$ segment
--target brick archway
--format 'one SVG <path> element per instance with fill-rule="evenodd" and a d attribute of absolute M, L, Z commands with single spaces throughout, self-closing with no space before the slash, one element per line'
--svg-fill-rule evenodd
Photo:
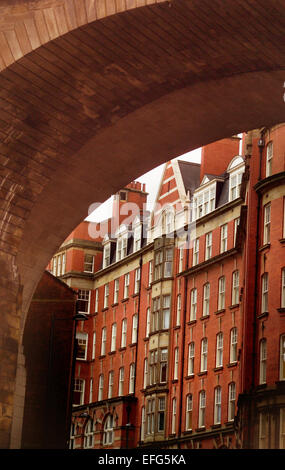
<path fill-rule="evenodd" d="M 2 321 L 0 336 L 1 377 L 5 378 L 5 386 L 1 394 L 4 412 L 0 420 L 0 441 L 2 447 L 9 447 L 18 346 L 26 312 L 39 277 L 51 256 L 65 237 L 86 214 L 87 207 L 93 202 L 102 201 L 132 179 L 160 163 L 199 146 L 244 130 L 284 121 L 285 44 L 283 38 L 285 19 L 283 2 L 263 0 L 254 5 L 246 0 L 231 0 L 222 9 L 219 1 L 173 0 L 166 2 L 119 0 L 81 0 L 27 1 L 7 0 L 1 8 L 0 39 L 1 153 L 1 209 L 0 259 L 2 276 L 0 285 Z"/>

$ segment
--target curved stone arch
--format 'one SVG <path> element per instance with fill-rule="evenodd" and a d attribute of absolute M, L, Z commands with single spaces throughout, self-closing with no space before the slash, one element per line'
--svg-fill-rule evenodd
<path fill-rule="evenodd" d="M 5 0 L 1 2 L 0 11 L 0 71 L 4 69 L 25 55 L 31 52 L 41 46 L 75 29 L 83 26 L 89 23 L 106 17 L 112 15 L 131 10 L 136 8 L 159 3 L 166 0 L 54 0 L 50 1 L 44 0 Z"/>
<path fill-rule="evenodd" d="M 248 129 L 284 122 L 285 47 L 283 34 L 285 21 L 283 0 L 253 2 L 230 0 L 221 8 L 219 0 L 175 0 L 167 1 L 137 0 L 37 0 L 31 1 L 7 0 L 0 3 L 0 100 L 0 134 L 1 204 L 0 259 L 1 275 L 0 284 L 2 321 L 0 335 L 0 353 L 6 361 L 0 371 L 0 376 L 7 376 L 6 363 L 10 368 L 3 404 L 10 406 L 8 415 L 0 419 L 0 445 L 6 448 L 9 444 L 17 349 L 30 300 L 39 278 L 49 259 L 68 234 L 86 214 L 86 208 L 96 200 L 102 201 L 136 177 L 159 164 L 197 147 Z M 68 9 L 70 17 L 61 23 L 57 18 Z M 42 23 L 41 35 L 37 29 L 37 21 Z"/>

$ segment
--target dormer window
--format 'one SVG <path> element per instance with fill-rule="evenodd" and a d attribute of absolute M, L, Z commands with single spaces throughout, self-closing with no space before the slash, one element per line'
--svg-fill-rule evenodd
<path fill-rule="evenodd" d="M 119 238 L 117 242 L 117 261 L 121 260 L 122 259 L 126 256 L 127 252 L 127 237 L 121 237 L 123 238 Z"/>
<path fill-rule="evenodd" d="M 201 186 L 208 184 L 204 189 L 201 187 L 195 192 L 194 201 L 194 215 L 195 219 L 199 219 L 199 218 L 204 216 L 211 212 L 215 209 L 216 191 L 216 182 L 212 183 L 213 184 L 208 185 L 209 181 L 208 179 L 204 179 Z"/>
<path fill-rule="evenodd" d="M 240 196 L 240 192 L 242 177 L 243 172 L 244 174 L 245 166 L 244 161 L 242 157 L 241 156 L 237 156 L 232 159 L 232 160 L 228 167 L 227 171 L 229 174 L 229 201 L 232 201 L 236 199 Z"/>
<path fill-rule="evenodd" d="M 134 227 L 134 246 L 133 250 L 134 252 L 139 250 L 141 247 L 142 229 L 142 227 L 140 223 Z"/>
<path fill-rule="evenodd" d="M 117 242 L 116 257 L 116 261 L 120 261 L 121 260 L 127 256 L 128 234 L 128 232 L 126 226 L 122 226 L 119 230 L 118 234 L 117 235 Z"/>
<path fill-rule="evenodd" d="M 103 259 L 103 269 L 110 265 L 110 260 L 111 248 L 110 243 L 109 243 L 104 246 Z"/>

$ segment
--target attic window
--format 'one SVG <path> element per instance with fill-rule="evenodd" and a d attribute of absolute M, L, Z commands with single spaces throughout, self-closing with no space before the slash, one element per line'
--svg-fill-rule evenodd
<path fill-rule="evenodd" d="M 197 193 L 194 198 L 194 204 L 195 218 L 197 219 L 201 217 L 202 217 L 215 209 L 216 186 L 216 183 L 212 184 L 214 185 L 208 186 L 202 191 L 197 192 Z"/>
<path fill-rule="evenodd" d="M 230 201 L 234 200 L 240 196 L 240 191 L 242 178 L 242 174 L 243 174 L 245 170 L 245 166 L 243 158 L 240 156 L 238 156 L 233 158 L 229 165 L 227 170 L 229 174 L 229 201 Z"/>

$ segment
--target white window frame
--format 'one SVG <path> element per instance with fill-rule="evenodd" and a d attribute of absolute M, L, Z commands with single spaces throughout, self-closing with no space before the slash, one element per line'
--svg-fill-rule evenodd
<path fill-rule="evenodd" d="M 124 394 L 124 373 L 125 371 L 124 366 L 123 366 L 119 368 L 119 379 L 118 394 L 119 396 L 123 396 Z"/>
<path fill-rule="evenodd" d="M 192 420 L 193 402 L 193 397 L 191 393 L 186 396 L 186 415 L 185 426 L 185 430 L 188 431 L 192 430 Z"/>
<path fill-rule="evenodd" d="M 214 390 L 214 424 L 221 424 L 221 399 L 222 391 L 221 386 L 217 386 Z"/>
<path fill-rule="evenodd" d="M 239 304 L 239 270 L 235 270 L 232 275 L 232 305 L 235 305 Z"/>
<path fill-rule="evenodd" d="M 126 273 L 124 277 L 124 299 L 126 299 L 129 297 L 129 293 L 130 277 L 130 273 Z"/>
<path fill-rule="evenodd" d="M 201 341 L 201 359 L 200 368 L 200 372 L 206 372 L 207 370 L 207 366 L 208 348 L 208 340 L 207 338 L 203 338 Z"/>
<path fill-rule="evenodd" d="M 228 233 L 228 224 L 226 223 L 221 226 L 220 233 L 220 253 L 223 253 L 227 251 Z"/>
<path fill-rule="evenodd" d="M 127 233 L 126 233 L 124 234 L 120 234 L 117 239 L 116 250 L 116 262 L 120 261 L 121 260 L 127 256 L 128 235 Z"/>
<path fill-rule="evenodd" d="M 269 278 L 268 273 L 263 273 L 262 278 L 262 289 L 261 308 L 261 313 L 269 312 L 268 311 L 268 299 L 269 287 L 268 289 L 269 283 Z"/>
<path fill-rule="evenodd" d="M 134 290 L 134 294 L 138 294 L 139 292 L 140 285 L 141 271 L 140 267 L 135 269 L 135 277 Z"/>
<path fill-rule="evenodd" d="M 234 421 L 235 413 L 235 409 L 236 391 L 236 384 L 233 382 L 232 381 L 229 385 L 228 404 L 228 421 Z"/>
<path fill-rule="evenodd" d="M 169 293 L 168 295 L 164 295 L 162 301 L 162 329 L 169 329 L 170 325 L 170 321 L 171 301 L 171 297 Z"/>
<path fill-rule="evenodd" d="M 194 369 L 195 351 L 195 343 L 192 341 L 188 346 L 188 364 L 187 375 L 190 376 L 194 375 Z"/>
<path fill-rule="evenodd" d="M 199 406 L 198 423 L 198 427 L 200 428 L 204 428 L 205 426 L 205 420 L 206 402 L 206 394 L 205 390 L 201 390 L 199 393 Z"/>
<path fill-rule="evenodd" d="M 134 228 L 134 252 L 140 250 L 141 246 L 142 225 L 140 224 Z"/>
<path fill-rule="evenodd" d="M 129 394 L 131 394 L 135 392 L 135 363 L 131 363 L 130 366 L 129 383 Z"/>
<path fill-rule="evenodd" d="M 177 299 L 176 316 L 176 326 L 180 326 L 181 320 L 181 306 L 182 298 L 181 294 L 179 294 L 177 295 Z"/>
<path fill-rule="evenodd" d="M 216 181 L 202 190 L 195 191 L 194 196 L 194 216 L 196 220 L 211 212 L 215 210 L 216 188 Z"/>
<path fill-rule="evenodd" d="M 99 301 L 99 290 L 97 287 L 95 290 L 95 313 L 98 313 Z"/>
<path fill-rule="evenodd" d="M 198 264 L 199 264 L 199 238 L 195 238 L 193 242 L 193 258 L 192 265 L 195 266 Z"/>
<path fill-rule="evenodd" d="M 117 304 L 119 299 L 119 278 L 114 280 L 114 291 L 113 304 Z"/>
<path fill-rule="evenodd" d="M 113 323 L 112 325 L 111 334 L 111 352 L 114 352 L 116 349 L 116 343 L 117 327 L 117 323 Z"/>
<path fill-rule="evenodd" d="M 101 337 L 101 356 L 105 356 L 106 354 L 106 349 L 107 333 L 107 328 L 105 327 L 102 328 Z"/>
<path fill-rule="evenodd" d="M 205 260 L 209 260 L 211 258 L 212 254 L 212 232 L 208 232 L 206 235 L 205 240 Z"/>
<path fill-rule="evenodd" d="M 106 283 L 104 287 L 104 308 L 108 308 L 109 304 L 109 283 Z"/>
<path fill-rule="evenodd" d="M 96 348 L 96 332 L 93 332 L 92 348 L 92 360 L 96 359 L 95 358 Z"/>
<path fill-rule="evenodd" d="M 263 240 L 263 244 L 265 245 L 270 243 L 270 239 L 271 219 L 271 203 L 269 203 L 264 206 L 264 221 Z"/>
<path fill-rule="evenodd" d="M 225 308 L 225 290 L 226 280 L 225 276 L 221 276 L 218 281 L 218 311 L 226 309 Z"/>
<path fill-rule="evenodd" d="M 111 243 L 109 242 L 105 244 L 103 248 L 103 270 L 111 264 Z"/>
<path fill-rule="evenodd" d="M 177 346 L 174 350 L 174 365 L 173 380 L 178 380 L 178 376 L 179 360 L 179 349 Z"/>
<path fill-rule="evenodd" d="M 191 300 L 190 309 L 190 321 L 194 321 L 196 320 L 197 312 L 197 288 L 193 288 L 191 291 L 190 296 Z"/>
<path fill-rule="evenodd" d="M 149 336 L 151 328 L 151 314 L 150 307 L 148 307 L 146 313 L 146 338 L 149 338 Z"/>
<path fill-rule="evenodd" d="M 216 368 L 224 366 L 223 365 L 223 333 L 221 332 L 219 332 L 216 337 Z"/>
<path fill-rule="evenodd" d="M 144 367 L 143 384 L 143 389 L 146 389 L 148 382 L 148 358 L 145 358 L 144 361 Z"/>
<path fill-rule="evenodd" d="M 104 375 L 102 372 L 99 376 L 99 378 L 98 383 L 99 381 L 98 388 L 98 401 L 102 401 L 103 400 L 104 386 Z"/>
<path fill-rule="evenodd" d="M 137 313 L 133 315 L 132 320 L 132 338 L 131 343 L 133 344 L 137 343 L 138 327 L 138 315 Z"/>
<path fill-rule="evenodd" d="M 112 398 L 113 396 L 114 377 L 114 372 L 115 371 L 111 370 L 108 375 L 108 399 Z"/>
<path fill-rule="evenodd" d="M 165 249 L 164 272 L 164 278 L 168 278 L 172 276 L 173 264 L 173 248 L 167 247 Z"/>
<path fill-rule="evenodd" d="M 122 321 L 121 338 L 121 348 L 122 348 L 126 347 L 127 337 L 127 318 L 124 318 Z"/>
<path fill-rule="evenodd" d="M 90 292 L 91 292 L 90 290 L 82 289 L 78 289 L 78 301 L 83 302 L 84 302 L 84 305 L 87 305 L 87 309 L 83 310 L 78 310 L 78 313 L 89 314 L 90 312 L 90 296 L 91 298 Z"/>
<path fill-rule="evenodd" d="M 208 282 L 204 284 L 203 289 L 203 304 L 202 317 L 208 316 L 210 313 L 210 283 Z"/>
<path fill-rule="evenodd" d="M 237 361 L 237 356 L 238 352 L 237 349 L 238 341 L 237 337 L 238 333 L 237 327 L 233 327 L 230 332 L 230 363 L 236 363 Z"/>

